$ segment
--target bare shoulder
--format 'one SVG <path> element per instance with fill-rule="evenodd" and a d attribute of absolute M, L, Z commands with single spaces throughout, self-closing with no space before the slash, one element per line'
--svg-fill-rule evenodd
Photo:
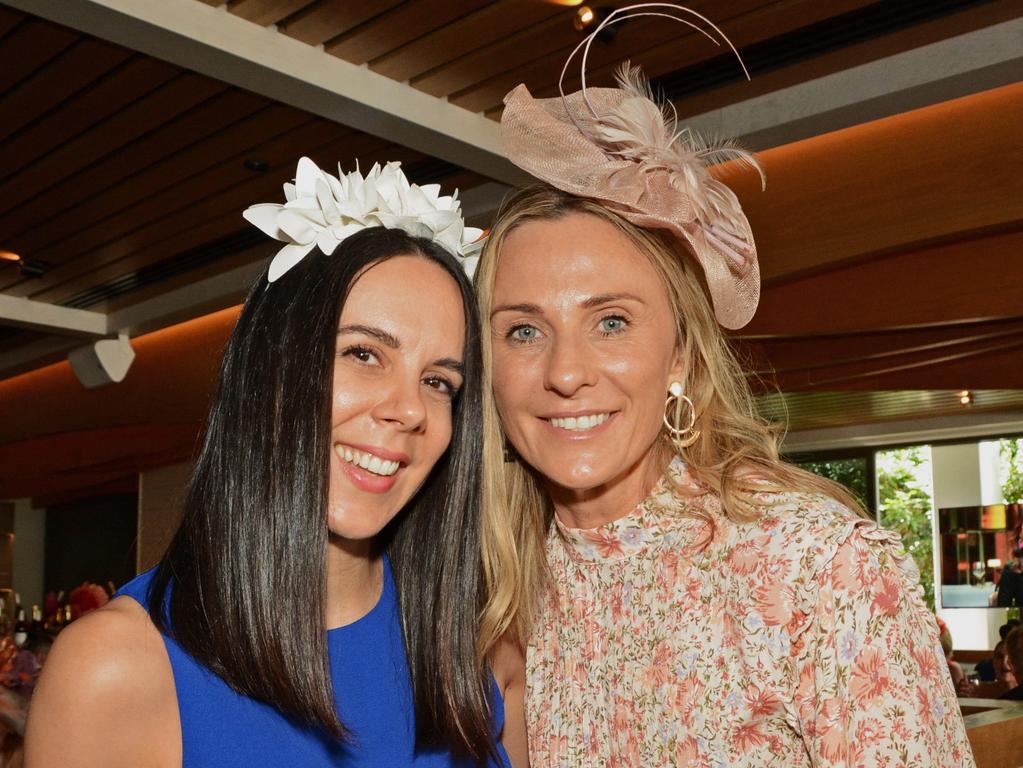
<path fill-rule="evenodd" d="M 528 746 L 525 711 L 525 691 L 526 683 L 524 651 L 518 642 L 507 636 L 497 644 L 491 655 L 491 667 L 503 700 L 505 717 L 500 740 L 514 768 L 528 768 Z"/>
<path fill-rule="evenodd" d="M 491 665 L 494 676 L 499 688 L 503 692 L 511 685 L 519 683 L 525 684 L 525 657 L 523 649 L 518 642 L 506 636 L 495 647 L 491 656 Z"/>
<path fill-rule="evenodd" d="M 26 733 L 26 765 L 30 768 L 72 768 L 180 765 L 180 728 L 173 674 L 162 637 L 143 608 L 132 599 L 121 596 L 99 610 L 81 618 L 62 631 L 49 654 L 31 704 Z"/>

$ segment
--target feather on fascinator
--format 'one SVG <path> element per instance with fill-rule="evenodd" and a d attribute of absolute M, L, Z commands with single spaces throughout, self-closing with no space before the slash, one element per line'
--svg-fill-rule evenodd
<path fill-rule="evenodd" d="M 663 10 L 686 13 L 704 22 L 738 54 L 722 32 L 705 17 L 680 5 L 649 3 L 615 9 L 568 57 L 559 81 L 560 97 L 535 100 L 523 84 L 506 94 L 501 122 L 504 151 L 512 162 L 535 177 L 567 193 L 597 201 L 637 226 L 668 230 L 682 241 L 703 269 L 718 323 L 729 329 L 739 329 L 750 321 L 759 302 L 760 280 L 755 243 L 745 214 L 732 190 L 711 175 L 710 166 L 730 161 L 762 172 L 754 156 L 729 141 L 710 143 L 688 128 L 679 128 L 674 114 L 658 104 L 640 70 L 623 63 L 617 74 L 618 88 L 587 88 L 585 68 L 590 45 L 603 27 L 636 16 L 660 16 L 684 23 L 718 43 L 706 29 Z M 566 95 L 562 86 L 568 66 L 581 49 L 581 91 Z"/>

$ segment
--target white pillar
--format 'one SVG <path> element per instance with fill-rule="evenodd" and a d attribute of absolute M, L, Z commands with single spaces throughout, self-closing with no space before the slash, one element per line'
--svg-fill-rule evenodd
<path fill-rule="evenodd" d="M 952 635 L 955 649 L 964 650 L 987 650 L 993 648 L 999 639 L 998 629 L 1006 620 L 1006 609 L 978 608 L 962 608 L 946 609 L 941 607 L 940 586 L 941 580 L 939 522 L 938 509 L 996 503 L 994 499 L 986 498 L 991 492 L 990 472 L 985 459 L 990 460 L 989 451 L 982 452 L 978 442 L 932 447 L 932 466 L 935 509 L 933 535 L 937 613 L 946 623 Z"/>

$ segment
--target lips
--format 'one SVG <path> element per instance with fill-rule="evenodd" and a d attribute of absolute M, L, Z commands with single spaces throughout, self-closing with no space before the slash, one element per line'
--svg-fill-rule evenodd
<path fill-rule="evenodd" d="M 370 451 L 339 443 L 334 446 L 334 450 L 342 460 L 378 476 L 385 477 L 393 476 L 402 465 L 402 461 L 394 454 L 390 457 L 384 457 Z"/>
<path fill-rule="evenodd" d="M 550 424 L 556 428 L 572 431 L 585 431 L 598 426 L 606 422 L 612 416 L 611 412 L 562 417 L 553 417 L 546 419 Z"/>

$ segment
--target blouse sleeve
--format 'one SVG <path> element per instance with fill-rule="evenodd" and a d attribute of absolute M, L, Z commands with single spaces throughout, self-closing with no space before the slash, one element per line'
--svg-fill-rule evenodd
<path fill-rule="evenodd" d="M 975 764 L 939 641 L 935 619 L 922 603 L 917 569 L 909 557 L 899 553 L 899 537 L 862 520 L 838 547 L 834 557 L 811 578 L 808 623 L 794 641 L 796 688 L 794 697 L 801 733 L 812 764 L 820 767 L 887 765 L 926 768 L 972 768 Z"/>

